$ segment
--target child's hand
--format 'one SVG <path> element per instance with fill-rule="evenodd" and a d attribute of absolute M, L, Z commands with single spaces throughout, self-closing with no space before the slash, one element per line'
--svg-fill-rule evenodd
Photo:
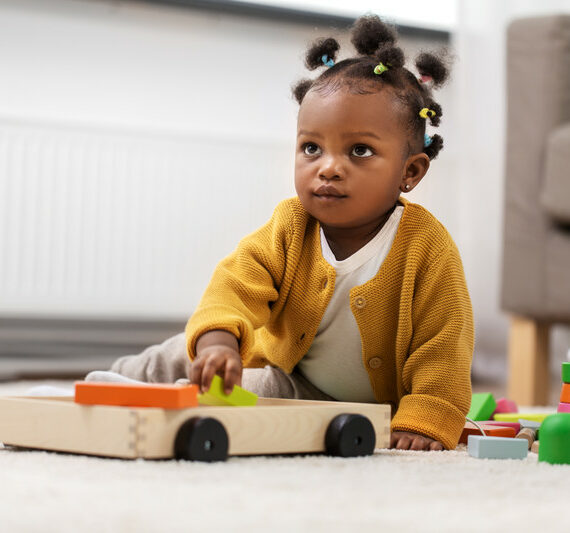
<path fill-rule="evenodd" d="M 218 373 L 224 380 L 224 392 L 230 395 L 235 385 L 241 386 L 242 364 L 237 340 L 230 332 L 215 330 L 206 333 L 199 338 L 196 345 L 197 356 L 192 364 L 189 381 L 200 386 L 201 392 L 206 392 L 210 387 L 214 375 Z"/>
<path fill-rule="evenodd" d="M 442 443 L 431 438 L 410 432 L 400 431 L 396 431 L 391 434 L 390 447 L 393 448 L 403 450 L 415 450 L 438 451 L 444 450 Z"/>

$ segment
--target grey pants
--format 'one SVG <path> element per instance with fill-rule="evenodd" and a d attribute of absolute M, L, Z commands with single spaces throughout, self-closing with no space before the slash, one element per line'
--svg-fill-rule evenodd
<path fill-rule="evenodd" d="M 147 348 L 140 354 L 120 357 L 111 367 L 111 371 L 135 380 L 153 383 L 173 383 L 180 379 L 190 377 L 191 362 L 187 354 L 185 334 L 181 333 L 168 339 L 160 345 L 154 345 Z M 262 397 L 285 398 L 331 401 L 335 400 L 317 388 L 298 372 L 294 370 L 292 374 L 288 374 L 276 367 L 267 366 L 263 368 L 244 368 L 242 379 L 242 387 Z"/>

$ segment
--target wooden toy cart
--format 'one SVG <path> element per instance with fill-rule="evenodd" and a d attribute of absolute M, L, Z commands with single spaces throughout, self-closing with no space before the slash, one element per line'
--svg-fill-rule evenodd
<path fill-rule="evenodd" d="M 345 457 L 371 454 L 375 448 L 389 447 L 390 409 L 389 405 L 259 398 L 255 407 L 232 407 L 202 406 L 179 409 L 165 409 L 152 407 L 88 406 L 76 404 L 72 398 L 0 397 L 0 440 L 4 445 L 128 459 L 161 459 L 172 458 L 205 461 L 225 460 L 230 455 L 280 454 L 322 452 Z"/>

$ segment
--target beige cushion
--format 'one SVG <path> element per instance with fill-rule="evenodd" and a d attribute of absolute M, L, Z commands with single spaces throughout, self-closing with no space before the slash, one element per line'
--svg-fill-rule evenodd
<path fill-rule="evenodd" d="M 543 208 L 555 221 L 561 224 L 570 224 L 570 122 L 556 129 L 549 135 L 546 150 L 546 158 L 544 174 L 544 181 L 540 200 Z"/>
<path fill-rule="evenodd" d="M 570 124 L 570 15 L 518 19 L 510 24 L 507 34 L 507 116 L 504 236 L 501 301 L 502 308 L 510 312 L 544 321 L 570 323 L 570 230 L 566 222 L 570 204 L 562 196 L 568 197 L 568 160 L 563 147 L 567 133 L 565 128 Z"/>

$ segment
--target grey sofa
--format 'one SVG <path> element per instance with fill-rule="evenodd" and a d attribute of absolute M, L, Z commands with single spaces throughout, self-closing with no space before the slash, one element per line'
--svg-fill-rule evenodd
<path fill-rule="evenodd" d="M 508 396 L 524 405 L 547 405 L 549 401 L 549 333 L 552 323 L 570 324 L 570 15 L 519 19 L 509 26 L 507 36 L 507 126 L 504 231 L 501 305 L 510 315 Z"/>

